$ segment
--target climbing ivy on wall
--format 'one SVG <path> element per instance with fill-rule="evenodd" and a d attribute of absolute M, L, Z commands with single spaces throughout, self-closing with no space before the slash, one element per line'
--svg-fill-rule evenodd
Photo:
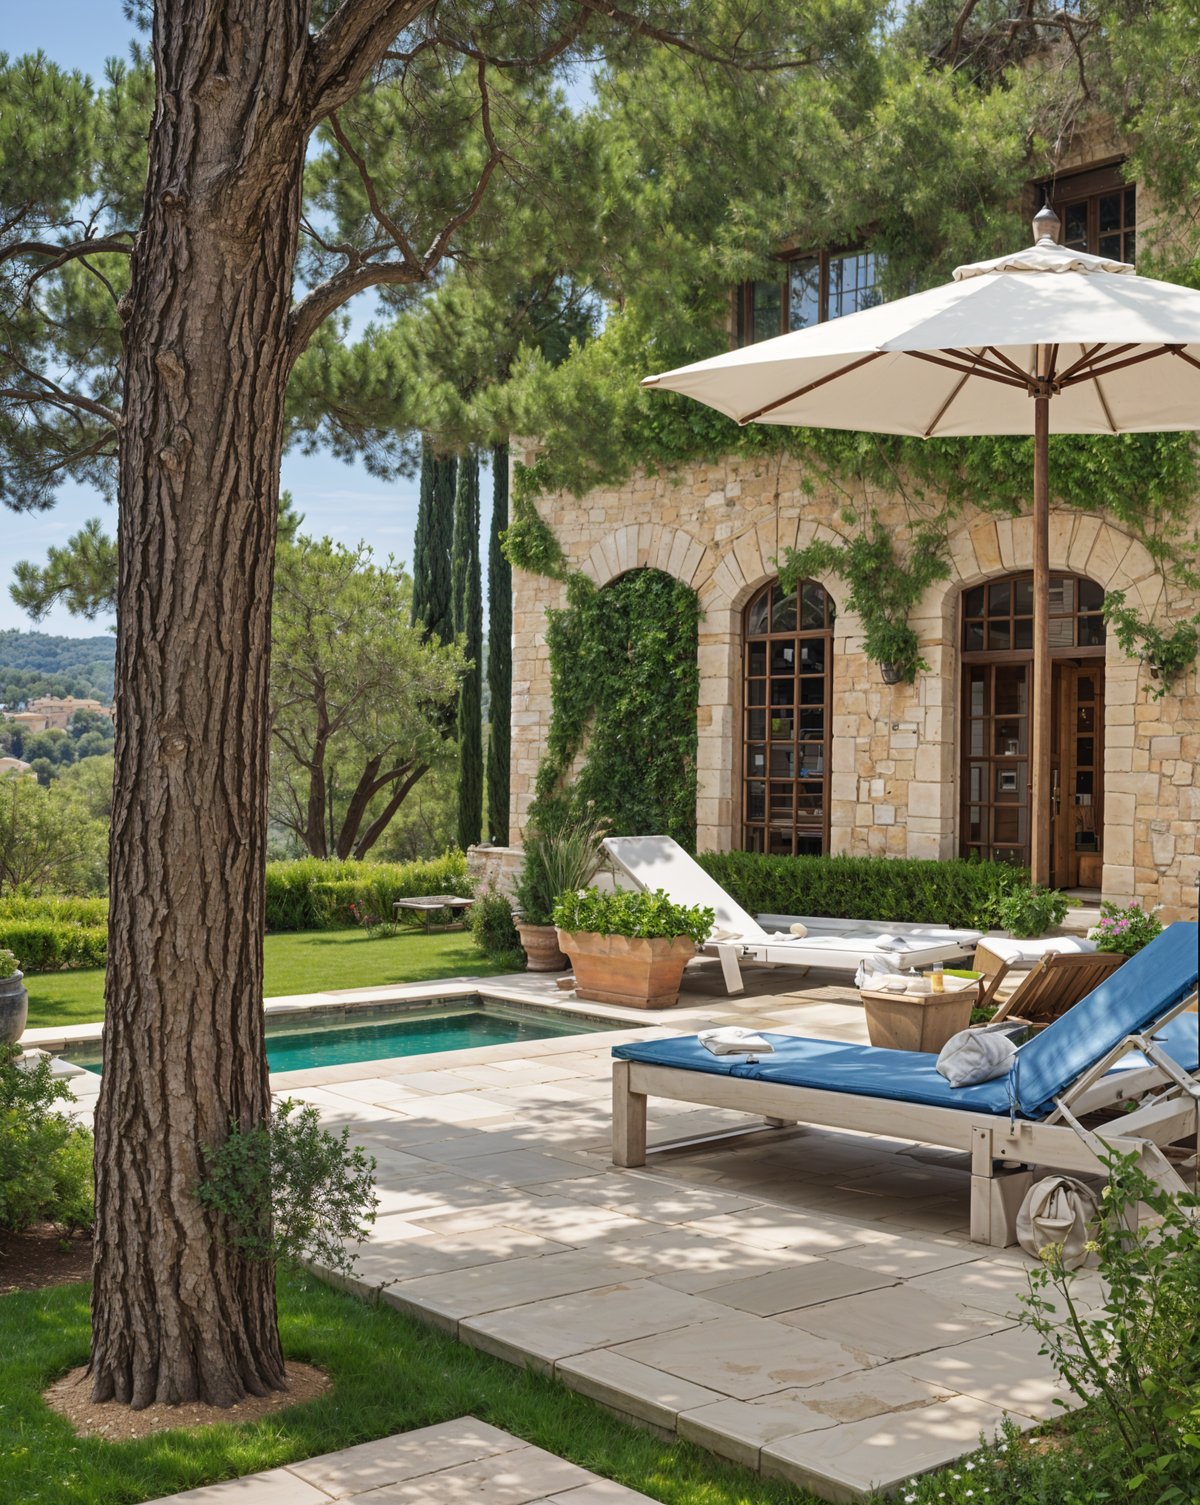
<path fill-rule="evenodd" d="M 537 775 L 537 803 L 560 801 L 589 805 L 613 834 L 669 834 L 690 850 L 695 847 L 699 603 L 691 587 L 656 569 L 636 570 L 601 590 L 579 572 L 567 578 L 567 606 L 547 611 L 552 710 L 545 755 Z M 583 762 L 573 783 L 568 781 L 572 765 L 582 750 Z M 509 553 L 513 563 L 523 567 L 519 544 Z"/>

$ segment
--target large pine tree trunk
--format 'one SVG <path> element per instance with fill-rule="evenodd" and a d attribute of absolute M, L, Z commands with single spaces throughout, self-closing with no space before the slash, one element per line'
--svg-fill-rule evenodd
<path fill-rule="evenodd" d="M 194 1200 L 203 1146 L 263 1120 L 270 1108 L 262 1026 L 263 876 L 267 793 L 269 627 L 289 315 L 306 132 L 299 115 L 298 71 L 306 42 L 307 6 L 300 0 L 237 0 L 196 7 L 169 0 L 155 7 L 156 99 L 144 217 L 125 312 L 125 419 L 120 448 L 116 788 L 103 1079 L 97 1121 L 97 1212 L 92 1365 L 95 1397 L 145 1405 L 198 1399 L 222 1405 L 283 1385 L 272 1268 L 246 1262 L 221 1243 L 217 1221 Z"/>

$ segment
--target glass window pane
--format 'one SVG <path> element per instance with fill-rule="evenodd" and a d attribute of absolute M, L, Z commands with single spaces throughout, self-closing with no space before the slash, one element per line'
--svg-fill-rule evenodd
<path fill-rule="evenodd" d="M 765 676 L 767 672 L 767 646 L 763 643 L 751 643 L 748 648 L 747 659 L 748 673 L 752 676 Z"/>
<path fill-rule="evenodd" d="M 984 586 L 978 586 L 965 591 L 963 598 L 963 613 L 965 617 L 979 617 L 983 615 L 984 605 Z"/>
<path fill-rule="evenodd" d="M 771 646 L 771 672 L 776 675 L 790 674 L 794 671 L 796 650 L 794 641 L 772 641 Z"/>
<path fill-rule="evenodd" d="M 1078 581 L 1078 593 L 1079 609 L 1086 612 L 1099 611 L 1103 603 L 1105 593 L 1104 588 L 1093 581 L 1086 579 Z"/>
<path fill-rule="evenodd" d="M 749 774 L 761 777 L 766 774 L 766 751 L 763 745 L 750 745 L 747 750 L 747 770 Z"/>
<path fill-rule="evenodd" d="M 1119 232 L 1107 235 L 1100 235 L 1098 242 L 1098 252 L 1100 256 L 1120 261 L 1124 257 L 1123 239 Z"/>
<path fill-rule="evenodd" d="M 800 777 L 812 777 L 824 775 L 824 747 L 822 742 L 799 743 L 799 763 L 798 772 Z"/>
<path fill-rule="evenodd" d="M 803 583 L 801 597 L 802 601 L 800 623 L 801 628 L 809 630 L 825 628 L 825 611 L 827 596 L 824 588 L 815 582 L 807 581 Z"/>
<path fill-rule="evenodd" d="M 1063 244 L 1071 248 L 1087 250 L 1088 236 L 1088 208 L 1087 201 L 1066 206 L 1063 216 Z"/>
<path fill-rule="evenodd" d="M 984 630 L 982 621 L 964 623 L 963 640 L 963 651 L 982 651 L 984 642 Z"/>
<path fill-rule="evenodd" d="M 801 674 L 824 673 L 825 657 L 826 639 L 822 637 L 803 638 L 799 641 L 800 663 Z"/>
<path fill-rule="evenodd" d="M 771 718 L 771 740 L 776 741 L 794 742 L 795 713 L 790 705 L 782 709 L 774 709 Z"/>
<path fill-rule="evenodd" d="M 1013 608 L 1016 615 L 1032 615 L 1034 607 L 1033 585 L 1032 576 L 1020 576 L 1013 583 Z"/>
<path fill-rule="evenodd" d="M 789 284 L 788 327 L 792 330 L 807 328 L 819 322 L 820 316 L 819 287 L 820 283 L 819 261 L 816 257 L 792 260 L 789 264 Z"/>
<path fill-rule="evenodd" d="M 772 612 L 772 633 L 795 632 L 797 624 L 797 603 L 795 591 L 785 596 L 776 588 L 773 595 Z"/>
<path fill-rule="evenodd" d="M 1027 734 L 1025 717 L 1009 719 L 998 719 L 995 724 L 994 741 L 994 751 L 996 755 L 1007 757 L 1023 754 L 1027 751 L 1026 740 Z"/>
<path fill-rule="evenodd" d="M 1026 694 L 1026 670 L 1024 665 L 1006 666 L 997 669 L 995 680 L 995 714 L 999 716 L 1024 715 L 1027 709 Z"/>
<path fill-rule="evenodd" d="M 793 778 L 795 774 L 795 749 L 790 743 L 786 745 L 772 745 L 770 760 L 770 775 L 774 778 Z"/>
<path fill-rule="evenodd" d="M 772 825 L 767 832 L 768 841 L 767 852 L 772 855 L 791 855 L 793 838 L 790 821 L 783 827 Z"/>
<path fill-rule="evenodd" d="M 799 736 L 806 740 L 822 740 L 824 735 L 824 712 L 823 708 L 803 708 L 799 714 Z"/>
<path fill-rule="evenodd" d="M 1033 624 L 1031 618 L 1019 618 L 1014 621 L 1013 636 L 1013 647 L 1018 650 L 1032 650 L 1033 644 Z"/>
<path fill-rule="evenodd" d="M 823 705 L 825 696 L 825 682 L 824 677 L 802 677 L 799 683 L 800 687 L 800 702 L 802 706 Z"/>
<path fill-rule="evenodd" d="M 776 282 L 754 282 L 751 287 L 752 310 L 751 339 L 755 342 L 776 336 L 781 332 L 782 297 L 780 284 Z"/>
<path fill-rule="evenodd" d="M 764 705 L 766 701 L 767 680 L 760 679 L 749 681 L 747 687 L 747 700 L 750 705 Z"/>
<path fill-rule="evenodd" d="M 1080 646 L 1103 646 L 1106 639 L 1105 624 L 1103 616 L 1084 616 L 1079 619 L 1079 628 L 1078 641 Z"/>
<path fill-rule="evenodd" d="M 878 305 L 882 300 L 878 288 L 879 261 L 873 253 L 862 251 L 830 256 L 828 262 L 828 297 L 827 318 L 832 319 Z"/>
<path fill-rule="evenodd" d="M 1122 193 L 1119 191 L 1100 195 L 1098 199 L 1098 228 L 1101 233 L 1119 230 L 1122 226 Z"/>
<path fill-rule="evenodd" d="M 988 589 L 988 615 L 992 617 L 999 616 L 1007 616 L 1011 609 L 1011 582 L 1005 580 L 991 583 Z"/>
<path fill-rule="evenodd" d="M 747 613 L 746 624 L 746 632 L 748 636 L 757 636 L 766 633 L 768 629 L 769 615 L 770 589 L 761 593 L 752 603 Z"/>
<path fill-rule="evenodd" d="M 987 643 L 989 650 L 1009 650 L 1012 646 L 1012 638 L 1011 623 L 1007 620 L 997 621 L 989 621 L 988 628 Z"/>
<path fill-rule="evenodd" d="M 765 817 L 765 786 L 762 782 L 752 781 L 747 786 L 747 818 L 752 821 L 762 821 Z"/>
<path fill-rule="evenodd" d="M 770 705 L 774 708 L 785 707 L 790 708 L 794 702 L 794 682 L 790 679 L 773 679 L 771 683 Z"/>
<path fill-rule="evenodd" d="M 751 740 L 764 740 L 767 734 L 766 727 L 767 723 L 765 709 L 749 709 L 747 715 L 747 735 Z"/>

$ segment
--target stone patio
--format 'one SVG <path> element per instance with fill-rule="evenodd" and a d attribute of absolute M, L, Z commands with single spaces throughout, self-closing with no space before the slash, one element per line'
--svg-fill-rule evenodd
<path fill-rule="evenodd" d="M 277 1075 L 276 1090 L 317 1105 L 328 1128 L 345 1126 L 376 1157 L 380 1205 L 371 1238 L 358 1252 L 352 1288 L 455 1334 L 463 1342 L 555 1376 L 624 1416 L 835 1500 L 853 1500 L 960 1457 L 1008 1416 L 1024 1429 L 1049 1416 L 1065 1395 L 1015 1316 L 1029 1263 L 1019 1249 L 996 1250 L 968 1242 L 968 1160 L 955 1153 L 876 1137 L 804 1128 L 769 1130 L 739 1114 L 662 1101 L 651 1105 L 651 1160 L 643 1170 L 616 1170 L 609 1161 L 610 1049 L 618 1041 L 694 1031 L 707 1023 L 736 1023 L 853 1041 L 867 1038 L 862 1008 L 842 982 L 789 970 L 748 969 L 746 994 L 727 998 L 715 963 L 692 965 L 679 1008 L 650 1015 L 574 1001 L 549 979 L 528 976 L 433 986 L 441 999 L 467 992 L 578 1011 L 614 1026 L 599 1033 Z M 342 1001 L 430 995 L 427 986 L 283 1001 L 294 1013 Z M 74 1079 L 84 1113 L 97 1079 Z M 565 1485 L 512 1499 L 568 1498 Z M 1080 1293 L 1098 1301 L 1098 1281 L 1089 1275 Z"/>

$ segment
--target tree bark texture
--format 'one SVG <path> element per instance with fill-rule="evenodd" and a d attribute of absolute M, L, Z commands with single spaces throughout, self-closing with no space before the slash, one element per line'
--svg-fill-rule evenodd
<path fill-rule="evenodd" d="M 91 1367 L 96 1401 L 115 1398 L 138 1408 L 196 1400 L 225 1405 L 284 1386 L 272 1267 L 246 1262 L 221 1241 L 219 1221 L 194 1199 L 205 1145 L 264 1120 L 270 1108 L 261 1006 L 271 593 L 290 310 L 307 129 L 302 84 L 309 8 L 302 0 L 164 0 L 155 7 L 156 96 L 144 213 L 125 304 L 125 414 L 120 445 L 116 783 L 111 855 L 111 920 L 102 1087 L 97 1118 L 97 1224 Z"/>

